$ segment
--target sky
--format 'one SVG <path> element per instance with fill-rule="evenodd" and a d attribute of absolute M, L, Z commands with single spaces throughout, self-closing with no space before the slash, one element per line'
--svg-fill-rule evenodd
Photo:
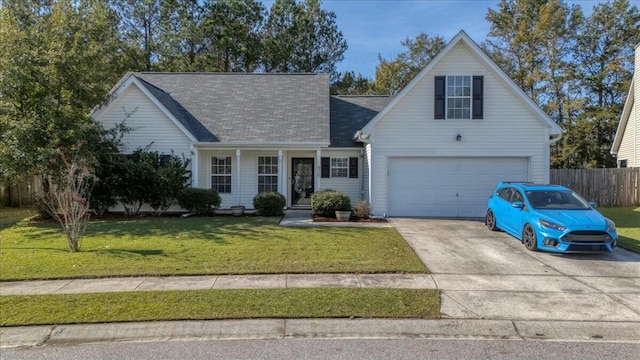
<path fill-rule="evenodd" d="M 447 43 L 462 29 L 474 40 L 480 44 L 489 32 L 490 26 L 485 17 L 489 8 L 496 9 L 499 1 L 477 0 L 322 0 L 322 8 L 335 13 L 337 25 L 347 42 L 348 48 L 341 63 L 337 64 L 338 71 L 353 71 L 373 79 L 379 55 L 386 59 L 391 59 L 404 49 L 400 43 L 407 38 L 414 38 L 422 32 L 432 36 L 441 35 Z M 591 7 L 605 0 L 576 0 L 567 3 L 581 5 L 585 15 L 590 14 Z M 266 7 L 271 8 L 274 0 L 262 0 Z M 640 0 L 632 0 L 631 3 L 640 3 Z"/>

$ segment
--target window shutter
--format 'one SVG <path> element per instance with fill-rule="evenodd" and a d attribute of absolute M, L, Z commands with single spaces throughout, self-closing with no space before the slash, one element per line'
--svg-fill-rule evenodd
<path fill-rule="evenodd" d="M 350 157 L 349 160 L 349 178 L 358 178 L 358 158 L 356 157 Z"/>
<path fill-rule="evenodd" d="M 435 96 L 434 103 L 434 119 L 445 119 L 445 102 L 446 96 L 445 98 L 446 85 L 445 76 L 435 76 L 435 87 L 434 92 Z"/>
<path fill-rule="evenodd" d="M 472 98 L 473 104 L 472 103 L 473 110 L 472 119 L 483 119 L 483 76 L 473 76 L 473 100 Z"/>
<path fill-rule="evenodd" d="M 330 158 L 328 157 L 325 157 L 321 158 L 321 178 L 330 178 Z"/>

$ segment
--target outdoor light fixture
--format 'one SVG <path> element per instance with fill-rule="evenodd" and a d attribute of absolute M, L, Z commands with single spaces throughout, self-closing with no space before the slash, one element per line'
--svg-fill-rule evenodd
<path fill-rule="evenodd" d="M 461 134 L 457 134 L 456 138 L 456 142 L 457 140 L 458 142 L 462 140 L 462 136 Z"/>

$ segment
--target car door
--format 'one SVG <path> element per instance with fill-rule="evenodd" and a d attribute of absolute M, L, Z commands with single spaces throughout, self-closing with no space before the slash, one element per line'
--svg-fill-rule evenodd
<path fill-rule="evenodd" d="M 521 238 L 521 232 L 527 217 L 528 209 L 523 196 L 518 189 L 513 189 L 510 200 L 510 217 L 509 215 L 510 223 L 510 233 L 519 239 Z M 519 202 L 525 205 L 523 208 L 515 207 L 513 205 L 518 202 Z"/>
<path fill-rule="evenodd" d="M 504 231 L 508 232 L 512 225 L 510 219 L 510 206 L 511 208 L 510 200 L 512 192 L 512 188 L 503 188 L 498 190 L 496 194 L 497 198 L 495 202 L 495 208 L 496 226 Z"/>

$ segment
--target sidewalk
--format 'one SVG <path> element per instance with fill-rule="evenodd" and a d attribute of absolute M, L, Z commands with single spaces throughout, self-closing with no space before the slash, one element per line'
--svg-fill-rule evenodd
<path fill-rule="evenodd" d="M 315 227 L 319 226 L 336 227 L 386 227 L 384 228 L 392 227 L 391 223 L 385 222 L 314 222 L 313 219 L 311 210 L 301 209 L 287 209 L 279 225 L 289 227 Z"/>
<path fill-rule="evenodd" d="M 341 287 L 357 287 L 367 288 L 372 287 L 393 288 L 435 289 L 436 285 L 430 274 L 357 274 L 279 274 L 257 275 L 186 276 L 164 277 L 132 277 L 89 279 L 45 280 L 0 282 L 0 296 L 11 295 L 75 294 L 85 293 L 148 291 L 181 290 L 220 289 L 294 288 Z"/>

